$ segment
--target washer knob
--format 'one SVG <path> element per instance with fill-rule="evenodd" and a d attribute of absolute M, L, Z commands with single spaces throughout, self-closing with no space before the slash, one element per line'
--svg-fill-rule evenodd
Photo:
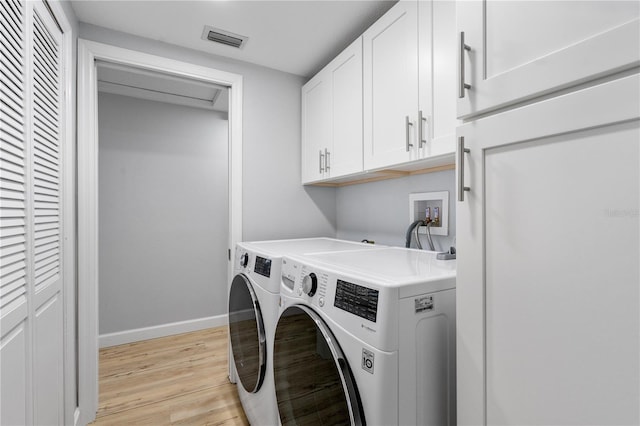
<path fill-rule="evenodd" d="M 311 297 L 316 293 L 317 287 L 317 278 L 314 272 L 309 274 L 303 278 L 302 287 L 303 292 L 307 294 L 307 295 Z"/>
<path fill-rule="evenodd" d="M 245 267 L 248 265 L 249 257 L 248 253 L 244 253 L 241 257 L 240 259 L 240 263 L 241 267 Z"/>

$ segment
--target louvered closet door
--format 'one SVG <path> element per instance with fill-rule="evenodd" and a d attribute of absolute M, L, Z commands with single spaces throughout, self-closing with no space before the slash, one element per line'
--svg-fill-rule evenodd
<path fill-rule="evenodd" d="M 26 102 L 26 35 L 24 30 L 26 18 L 24 3 L 19 1 L 0 1 L 0 35 L 1 51 L 0 70 L 1 74 L 0 87 L 0 327 L 1 331 L 0 350 L 0 424 L 15 425 L 27 425 L 27 406 L 29 347 L 27 287 L 28 271 L 27 265 L 28 247 L 27 225 L 28 213 L 27 209 L 28 177 L 27 173 Z"/>
<path fill-rule="evenodd" d="M 63 423 L 63 316 L 61 254 L 61 145 L 62 103 L 61 32 L 44 3 L 15 0 L 1 0 L 0 5 L 2 32 L 0 39 L 2 45 L 1 138 L 1 201 L 0 212 L 2 221 L 0 243 L 1 277 L 0 310 L 2 335 L 0 343 L 1 373 L 0 424 L 22 424 L 53 425 Z"/>
<path fill-rule="evenodd" d="M 44 4 L 39 2 L 33 4 L 32 26 L 31 82 L 31 132 L 32 150 L 30 158 L 32 169 L 31 186 L 33 231 L 32 235 L 33 295 L 30 314 L 34 323 L 34 361 L 34 423 L 50 425 L 62 423 L 63 355 L 63 314 L 61 260 L 61 172 L 60 168 L 62 92 L 61 87 L 61 33 Z"/>

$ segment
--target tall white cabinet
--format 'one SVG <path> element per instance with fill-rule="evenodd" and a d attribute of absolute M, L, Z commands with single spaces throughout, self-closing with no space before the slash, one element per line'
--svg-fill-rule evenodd
<path fill-rule="evenodd" d="M 513 104 L 513 108 L 478 119 L 469 119 L 458 128 L 457 279 L 457 333 L 458 423 L 462 425 L 583 424 L 613 425 L 640 424 L 640 111 L 638 2 L 489 2 L 460 2 L 458 30 L 466 33 L 458 51 L 467 69 L 458 104 L 459 117 L 470 117 Z M 484 8 L 484 28 L 466 26 L 478 7 Z M 589 58 L 580 59 L 582 47 L 588 46 Z M 543 30 L 554 36 L 548 39 L 538 33 Z M 535 103 L 530 97 L 545 95 Z"/>
<path fill-rule="evenodd" d="M 0 88 L 0 292 L 0 423 L 4 425 L 44 424 L 48 425 L 63 424 L 63 358 L 64 352 L 62 270 L 62 216 L 63 90 L 62 32 L 47 6 L 39 1 L 8 0 L 0 2 L 0 15 L 2 54 L 0 58 L 1 83 Z"/>

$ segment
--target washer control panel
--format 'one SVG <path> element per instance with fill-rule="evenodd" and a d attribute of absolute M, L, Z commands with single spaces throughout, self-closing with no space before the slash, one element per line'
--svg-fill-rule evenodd
<path fill-rule="evenodd" d="M 315 273 L 311 273 L 303 278 L 302 285 L 302 292 L 306 294 L 311 297 L 313 297 L 317 290 L 317 277 Z"/>
<path fill-rule="evenodd" d="M 320 264 L 307 263 L 295 257 L 283 256 L 280 286 L 280 308 L 300 304 L 311 307 L 325 319 L 337 324 L 351 334 L 371 346 L 394 350 L 397 344 L 398 316 L 391 314 L 396 305 L 390 307 L 390 293 L 395 294 L 393 288 L 384 286 L 345 272 L 339 272 L 330 267 Z M 373 362 L 369 361 L 366 368 L 373 368 Z"/>
<path fill-rule="evenodd" d="M 338 279 L 337 282 L 334 306 L 336 307 L 373 322 L 376 322 L 377 317 L 378 295 L 378 290 L 371 289 L 369 288 Z"/>
<path fill-rule="evenodd" d="M 297 264 L 285 258 L 286 259 L 282 259 L 282 263 L 281 276 L 283 285 L 289 290 L 293 291 L 297 277 L 299 272 Z"/>
<path fill-rule="evenodd" d="M 320 307 L 324 307 L 329 277 L 327 273 L 318 272 L 311 268 L 303 264 L 284 258 L 282 262 L 282 284 L 296 296 L 312 301 L 312 303 Z"/>
<path fill-rule="evenodd" d="M 306 265 L 302 265 L 301 272 L 301 279 L 298 285 L 300 290 L 301 295 L 305 295 L 311 298 L 318 306 L 323 307 L 329 281 L 329 277 L 328 274 L 316 271 Z M 322 305 L 320 304 L 320 300 L 322 300 Z"/>

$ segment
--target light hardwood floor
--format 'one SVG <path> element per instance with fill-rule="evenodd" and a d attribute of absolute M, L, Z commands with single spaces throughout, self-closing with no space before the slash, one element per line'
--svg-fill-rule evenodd
<path fill-rule="evenodd" d="M 227 326 L 106 348 L 100 350 L 99 396 L 99 408 L 94 425 L 167 425 L 174 424 L 197 425 L 249 425 L 238 398 L 236 387 L 228 381 Z"/>

